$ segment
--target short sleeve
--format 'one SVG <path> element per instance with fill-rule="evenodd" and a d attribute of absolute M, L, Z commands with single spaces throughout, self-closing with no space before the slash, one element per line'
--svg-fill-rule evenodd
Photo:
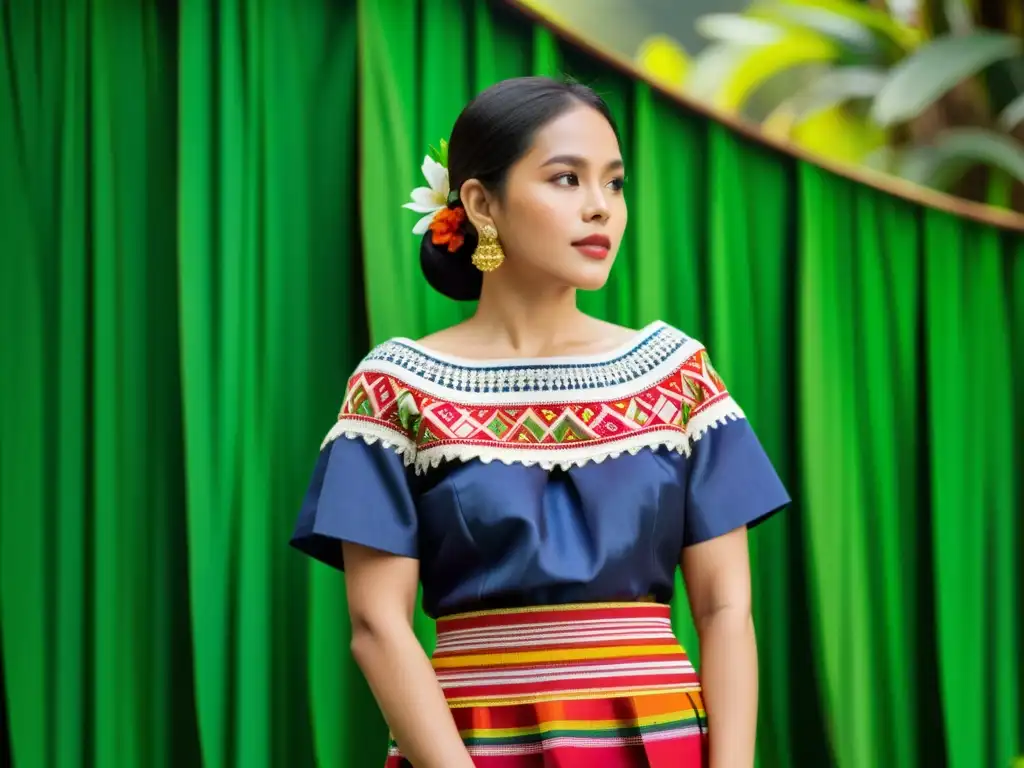
<path fill-rule="evenodd" d="M 416 505 L 411 488 L 408 467 L 412 444 L 398 411 L 389 406 L 405 394 L 395 380 L 356 375 L 351 382 L 337 423 L 322 446 L 300 509 L 290 544 L 299 550 L 333 567 L 344 569 L 341 542 L 354 543 L 392 554 L 414 558 L 418 557 L 418 531 Z"/>
<path fill-rule="evenodd" d="M 702 351 L 698 356 L 696 382 L 687 387 L 684 370 L 684 391 L 688 390 L 695 400 L 687 426 L 691 444 L 687 465 L 684 537 L 684 547 L 710 540 L 742 526 L 752 528 L 790 503 L 789 495 L 751 426 Z"/>

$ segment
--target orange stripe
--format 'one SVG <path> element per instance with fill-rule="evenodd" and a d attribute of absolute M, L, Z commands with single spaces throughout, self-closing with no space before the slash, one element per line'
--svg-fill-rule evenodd
<path fill-rule="evenodd" d="M 501 697 L 451 698 L 447 700 L 448 706 L 453 709 L 461 708 L 543 704 L 565 702 L 585 702 L 589 700 L 601 702 L 609 699 L 632 698 L 637 711 L 651 714 L 659 710 L 658 702 L 662 701 L 659 697 L 690 694 L 703 713 L 702 705 L 699 699 L 700 693 L 700 686 L 687 686 L 676 688 L 659 688 L 655 690 L 590 688 L 584 691 L 550 693 L 546 694 L 525 694 L 518 696 Z M 675 699 L 671 699 L 669 704 L 664 704 L 665 712 L 678 706 Z M 644 707 L 639 705 L 640 701 L 653 702 L 656 706 Z"/>
<path fill-rule="evenodd" d="M 665 645 L 625 646 L 556 650 L 546 650 L 512 653 L 478 654 L 436 657 L 432 659 L 433 668 L 470 667 L 491 667 L 512 664 L 521 664 L 633 657 L 641 655 L 660 656 L 685 656 L 684 650 L 677 644 Z"/>
<path fill-rule="evenodd" d="M 656 717 L 685 710 L 694 711 L 692 706 L 697 705 L 697 714 L 705 716 L 699 694 L 691 690 L 652 693 L 631 696 L 627 710 L 617 696 L 590 700 L 562 699 L 544 702 L 525 703 L 521 706 L 511 706 L 501 703 L 485 702 L 473 710 L 466 708 L 453 708 L 453 715 L 460 728 L 476 727 L 503 728 L 515 727 L 531 723 L 562 720 L 597 720 L 622 716 L 623 711 L 630 711 L 639 717 Z"/>
<path fill-rule="evenodd" d="M 582 642 L 571 642 L 569 638 L 564 641 L 554 638 L 557 642 L 547 642 L 547 649 L 537 643 L 519 642 L 520 638 L 510 638 L 501 647 L 501 652 L 506 655 L 516 655 L 534 652 L 548 652 L 577 650 L 581 651 L 588 650 L 592 655 L 586 658 L 598 658 L 602 651 L 608 649 L 632 649 L 640 661 L 645 654 L 643 650 L 654 647 L 682 648 L 674 637 L 665 638 L 642 638 L 625 641 L 612 638 L 598 641 Z M 493 652 L 486 648 L 437 649 L 434 654 L 434 658 L 449 658 L 457 656 L 483 656 Z"/>

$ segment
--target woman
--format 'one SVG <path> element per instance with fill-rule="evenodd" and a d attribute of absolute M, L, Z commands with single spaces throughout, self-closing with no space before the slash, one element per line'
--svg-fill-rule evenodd
<path fill-rule="evenodd" d="M 372 350 L 352 376 L 337 423 L 324 442 L 292 542 L 306 553 L 346 571 L 353 654 L 369 682 L 394 737 L 386 765 L 443 768 L 474 766 L 752 766 L 757 702 L 757 660 L 752 622 L 746 530 L 788 502 L 784 488 L 700 343 L 660 321 L 635 331 L 586 316 L 576 308 L 576 291 L 598 289 L 606 282 L 626 226 L 623 168 L 615 125 L 604 102 L 587 87 L 535 77 L 503 81 L 477 96 L 459 116 L 447 145 L 423 166 L 432 188 L 416 190 L 408 207 L 427 214 L 413 232 L 422 233 L 421 264 L 430 286 L 455 300 L 480 300 L 470 320 L 417 341 L 397 337 Z M 703 687 L 670 629 L 668 608 L 677 564 L 681 564 L 700 641 Z M 437 618 L 437 648 L 429 661 L 413 633 L 412 618 L 419 582 L 427 615 Z"/>

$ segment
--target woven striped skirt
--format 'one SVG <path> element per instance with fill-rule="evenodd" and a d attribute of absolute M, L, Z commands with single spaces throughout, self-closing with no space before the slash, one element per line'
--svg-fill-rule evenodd
<path fill-rule="evenodd" d="M 706 765 L 706 724 L 698 677 L 672 631 L 668 606 L 647 603 L 618 603 L 543 607 L 460 614 L 439 619 L 433 665 L 458 728 L 476 766 L 483 768 L 695 768 Z M 392 741 L 386 768 L 409 766 Z"/>

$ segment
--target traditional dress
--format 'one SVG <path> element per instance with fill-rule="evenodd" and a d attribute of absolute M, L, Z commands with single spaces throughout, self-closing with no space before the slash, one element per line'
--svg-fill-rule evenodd
<path fill-rule="evenodd" d="M 322 561 L 343 569 L 341 540 L 419 559 L 424 611 L 438 620 L 433 666 L 474 764 L 485 768 L 556 767 L 697 766 L 706 765 L 706 723 L 698 677 L 672 632 L 668 606 L 682 549 L 766 518 L 790 499 L 742 412 L 715 371 L 702 344 L 659 321 L 638 332 L 629 344 L 600 356 L 476 361 L 438 354 L 408 339 L 393 339 L 372 350 L 352 375 L 337 423 L 324 441 L 292 543 Z M 409 765 L 393 742 L 386 766 Z"/>

